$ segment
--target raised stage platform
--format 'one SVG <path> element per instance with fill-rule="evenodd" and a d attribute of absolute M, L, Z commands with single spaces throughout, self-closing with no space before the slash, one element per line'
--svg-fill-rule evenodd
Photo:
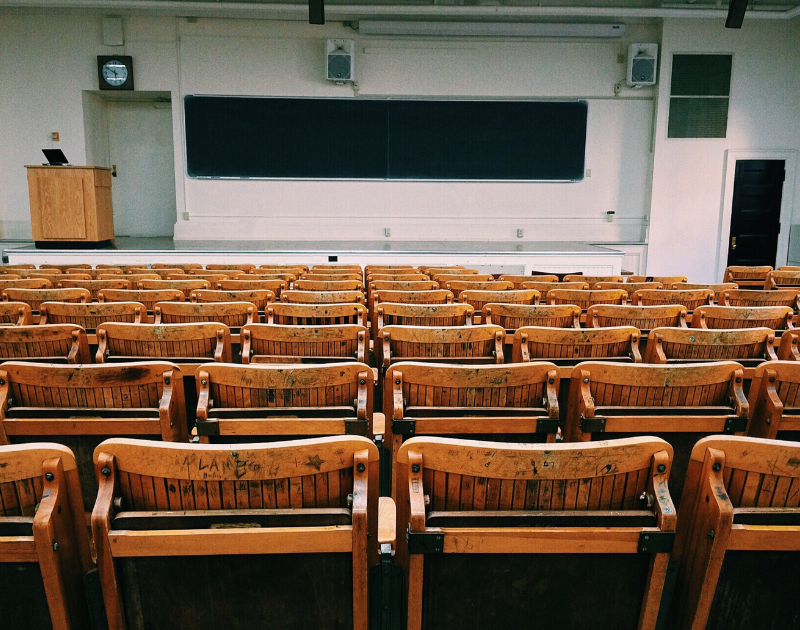
<path fill-rule="evenodd" d="M 487 273 L 505 273 L 528 274 L 535 270 L 562 273 L 581 271 L 588 275 L 620 274 L 624 252 L 609 247 L 573 242 L 541 241 L 468 242 L 462 241 L 248 241 L 173 241 L 167 238 L 118 238 L 115 247 L 100 249 L 38 249 L 32 244 L 3 244 L 3 259 L 8 263 L 59 264 L 82 263 L 100 264 L 201 263 L 253 263 L 258 265 L 291 263 L 320 264 L 339 263 L 376 264 L 458 264 L 477 268 Z"/>

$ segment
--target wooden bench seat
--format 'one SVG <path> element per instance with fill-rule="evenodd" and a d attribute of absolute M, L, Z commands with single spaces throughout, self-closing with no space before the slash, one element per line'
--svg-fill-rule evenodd
<path fill-rule="evenodd" d="M 83 303 L 91 302 L 91 295 L 88 290 L 80 288 L 32 289 L 21 288 L 7 288 L 2 291 L 2 297 L 3 301 L 23 302 L 28 304 L 34 314 L 38 314 L 40 306 L 43 302 L 54 301 L 62 302 Z"/>
<path fill-rule="evenodd" d="M 755 328 L 727 330 L 667 328 L 655 328 L 650 332 L 645 359 L 645 363 L 668 364 L 729 360 L 738 362 L 746 367 L 754 367 L 764 362 L 778 359 L 774 347 L 774 332 L 767 328 Z"/>
<path fill-rule="evenodd" d="M 243 302 L 254 304 L 260 312 L 266 311 L 268 305 L 275 302 L 275 292 L 268 290 L 256 290 L 193 290 L 190 296 L 191 302 L 200 304 L 207 303 L 234 302 Z"/>
<path fill-rule="evenodd" d="M 178 446 L 131 440 L 110 440 L 98 446 L 94 458 L 102 486 L 91 518 L 109 630 L 139 627 L 208 629 L 278 626 L 283 629 L 336 628 L 367 630 L 369 615 L 368 571 L 378 560 L 378 453 L 373 443 L 356 435 L 269 444 Z"/>
<path fill-rule="evenodd" d="M 210 360 L 228 363 L 232 362 L 230 330 L 226 325 L 218 322 L 201 322 L 177 324 L 135 324 L 107 322 L 97 326 L 98 349 L 96 355 L 96 363 L 107 363 L 146 359 L 144 358 L 160 359 L 178 363 L 202 364 Z"/>
<path fill-rule="evenodd" d="M 0 607 L 3 627 L 8 629 L 45 630 L 90 628 L 90 617 L 84 582 L 90 572 L 95 573 L 84 516 L 83 501 L 74 454 L 61 444 L 46 443 L 0 446 Z"/>
<path fill-rule="evenodd" d="M 698 307 L 692 316 L 691 324 L 693 328 L 725 329 L 766 327 L 776 331 L 793 329 L 793 310 L 789 307 L 782 306 L 772 307 L 767 306 L 757 307 L 744 307 L 711 305 Z"/>
<path fill-rule="evenodd" d="M 271 324 L 311 326 L 332 325 L 342 325 L 353 324 L 361 326 L 365 326 L 367 322 L 367 309 L 362 303 L 322 304 L 298 304 L 281 302 L 270 304 L 266 310 L 266 323 Z"/>
<path fill-rule="evenodd" d="M 384 372 L 394 363 L 407 360 L 446 363 L 466 363 L 471 364 L 504 363 L 504 352 L 505 332 L 502 327 L 491 325 L 475 325 L 462 327 L 396 326 L 386 326 L 380 330 L 376 350 L 380 350 L 380 361 Z"/>
<path fill-rule="evenodd" d="M 11 325 L 17 326 L 33 324 L 32 312 L 30 305 L 24 302 L 8 302 L 0 302 L 0 325 L 6 326 Z"/>
<path fill-rule="evenodd" d="M 196 375 L 198 396 L 197 417 L 197 434 L 202 442 L 229 441 L 233 438 L 243 441 L 285 439 L 295 436 L 311 436 L 356 434 L 372 436 L 374 375 L 365 363 L 339 363 L 314 365 L 240 365 L 206 364 L 199 368 Z"/>
<path fill-rule="evenodd" d="M 271 324 L 249 324 L 241 328 L 241 360 L 243 364 L 254 363 L 322 363 L 348 361 L 363 363 L 369 363 L 369 335 L 366 327 L 357 325 L 315 326 L 281 325 Z"/>
<path fill-rule="evenodd" d="M 484 305 L 482 312 L 482 323 L 502 326 L 507 331 L 507 335 L 513 336 L 515 330 L 524 326 L 541 326 L 561 328 L 580 328 L 581 309 L 575 305 L 524 305 L 500 303 L 495 302 Z"/>
<path fill-rule="evenodd" d="M 513 340 L 512 363 L 522 363 L 545 360 L 560 365 L 573 365 L 588 359 L 600 359 L 610 361 L 641 363 L 642 357 L 639 349 L 640 331 L 633 326 L 619 326 L 607 328 L 591 328 L 583 329 L 567 328 L 521 327 L 514 332 Z"/>
<path fill-rule="evenodd" d="M 681 305 L 640 306 L 628 305 L 593 305 L 587 309 L 585 324 L 587 328 L 617 326 L 634 326 L 644 333 L 659 327 L 670 327 L 687 328 L 687 309 Z"/>
<path fill-rule="evenodd" d="M 667 484 L 672 462 L 672 447 L 661 439 L 647 437 L 592 444 L 511 444 L 415 436 L 401 447 L 396 462 L 398 531 L 407 531 L 407 537 L 399 536 L 397 558 L 407 575 L 408 630 L 451 628 L 474 630 L 496 627 L 541 630 L 556 628 L 591 628 L 595 630 L 655 629 L 677 520 Z"/>
<path fill-rule="evenodd" d="M 41 325 L 7 326 L 0 327 L 0 360 L 27 360 L 39 362 L 80 364 L 91 363 L 91 356 L 86 332 L 82 327 L 72 324 L 47 324 Z"/>

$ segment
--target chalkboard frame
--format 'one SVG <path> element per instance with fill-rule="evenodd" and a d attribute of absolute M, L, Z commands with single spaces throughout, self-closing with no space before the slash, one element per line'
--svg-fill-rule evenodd
<path fill-rule="evenodd" d="M 588 101 L 584 99 L 541 99 L 519 98 L 399 97 L 360 97 L 356 99 L 344 97 L 288 96 L 231 95 L 207 94 L 189 94 L 184 96 L 184 167 L 186 176 L 191 179 L 202 180 L 225 180 L 306 181 L 362 181 L 476 183 L 482 182 L 499 183 L 577 183 L 584 180 L 588 129 Z M 579 176 L 571 178 L 494 178 L 488 177 L 472 178 L 450 177 L 390 177 L 387 157 L 386 177 L 368 177 L 348 176 L 342 177 L 248 175 L 217 175 L 197 174 L 192 172 L 189 156 L 189 136 L 186 104 L 192 99 L 264 99 L 359 102 L 383 102 L 388 104 L 392 102 L 419 102 L 432 103 L 460 102 L 534 104 L 563 104 L 580 105 L 585 112 L 584 127 L 580 130 L 583 151 Z M 387 124 L 387 144 L 390 131 Z"/>

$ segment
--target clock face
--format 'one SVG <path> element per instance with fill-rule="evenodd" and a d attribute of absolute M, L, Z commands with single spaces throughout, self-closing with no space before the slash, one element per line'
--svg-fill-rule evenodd
<path fill-rule="evenodd" d="M 110 60 L 105 63 L 102 68 L 102 76 L 105 82 L 112 86 L 119 86 L 125 83 L 128 78 L 128 68 L 124 63 L 118 60 Z"/>

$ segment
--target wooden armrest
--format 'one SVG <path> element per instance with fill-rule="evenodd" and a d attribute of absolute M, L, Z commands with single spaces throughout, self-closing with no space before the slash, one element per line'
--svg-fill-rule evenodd
<path fill-rule="evenodd" d="M 394 553 L 396 541 L 396 505 L 394 501 L 391 497 L 379 497 L 378 540 L 379 545 L 390 544 Z"/>
<path fill-rule="evenodd" d="M 385 434 L 385 425 L 386 423 L 385 414 L 376 411 L 373 415 L 373 435 L 377 437 L 377 436 Z"/>

